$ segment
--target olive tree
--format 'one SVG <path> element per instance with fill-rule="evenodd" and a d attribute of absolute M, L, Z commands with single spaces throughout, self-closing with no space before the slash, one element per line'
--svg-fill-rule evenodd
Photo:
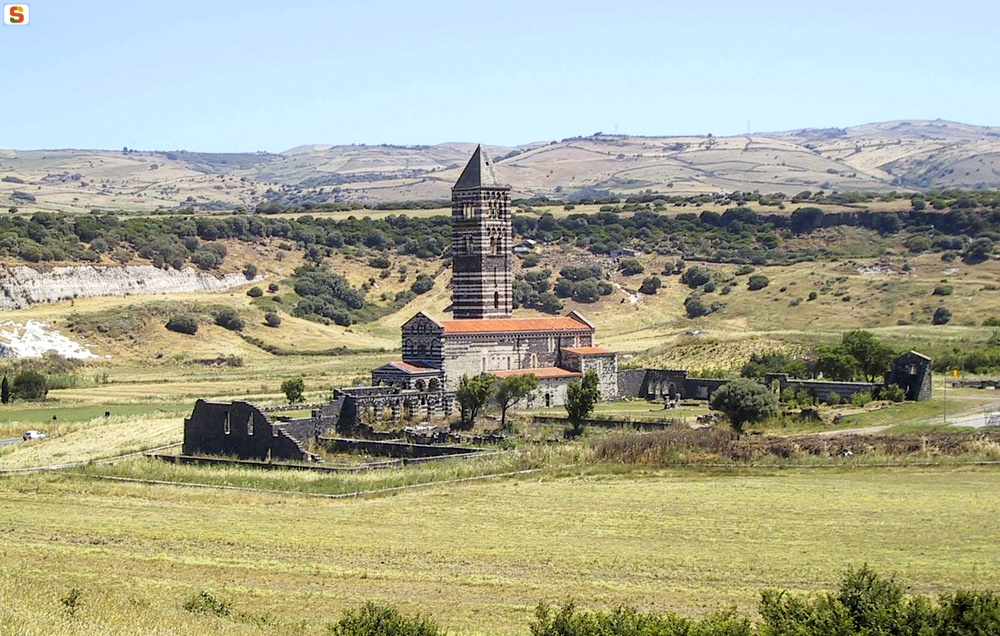
<path fill-rule="evenodd" d="M 709 404 L 710 408 L 721 412 L 726 416 L 737 435 L 741 434 L 746 423 L 759 422 L 778 414 L 779 402 L 778 397 L 768 388 L 753 380 L 745 378 L 740 378 L 724 385 L 712 394 Z"/>

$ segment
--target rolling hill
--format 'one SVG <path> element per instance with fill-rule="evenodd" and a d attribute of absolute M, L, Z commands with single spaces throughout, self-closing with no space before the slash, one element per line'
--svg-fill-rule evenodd
<path fill-rule="evenodd" d="M 793 193 L 803 190 L 887 190 L 950 188 L 1000 188 L 1000 129 L 943 121 L 897 121 L 839 129 L 812 129 L 736 136 L 636 137 L 601 134 L 513 147 L 487 146 L 503 178 L 515 186 L 515 196 L 549 196 L 569 199 L 653 191 L 679 195 L 738 190 Z M 100 210 L 145 213 L 189 207 L 201 211 L 251 208 L 266 200 L 288 204 L 335 202 L 372 204 L 421 200 L 445 200 L 473 148 L 473 143 L 447 143 L 431 146 L 308 145 L 277 153 L 207 153 L 182 151 L 90 150 L 0 150 L 0 202 L 23 211 L 77 211 Z"/>

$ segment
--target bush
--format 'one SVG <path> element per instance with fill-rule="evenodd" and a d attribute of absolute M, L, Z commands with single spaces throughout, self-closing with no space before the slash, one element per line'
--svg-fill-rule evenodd
<path fill-rule="evenodd" d="M 863 407 L 872 401 L 872 394 L 867 391 L 861 391 L 853 394 L 851 401 L 852 405 L 859 407 Z"/>
<path fill-rule="evenodd" d="M 766 276 L 757 274 L 759 275 L 752 275 L 748 280 L 748 288 L 750 291 L 754 291 L 762 289 L 768 286 L 770 282 Z"/>
<path fill-rule="evenodd" d="M 256 265 L 252 263 L 249 263 L 244 266 L 243 273 L 247 280 L 253 280 L 256 276 L 258 271 Z"/>
<path fill-rule="evenodd" d="M 816 291 L 810 291 L 807 298 L 808 301 L 812 301 L 816 299 L 818 295 Z"/>
<path fill-rule="evenodd" d="M 531 268 L 535 267 L 539 265 L 541 261 L 541 256 L 536 253 L 530 253 L 525 256 L 521 262 L 523 268 Z"/>
<path fill-rule="evenodd" d="M 841 403 L 842 399 L 839 393 L 833 391 L 829 393 L 826 401 L 829 406 L 835 406 Z"/>
<path fill-rule="evenodd" d="M 625 276 L 640 274 L 644 272 L 644 267 L 638 260 L 632 259 L 625 259 L 620 262 L 619 268 Z"/>
<path fill-rule="evenodd" d="M 280 326 L 282 322 L 280 316 L 274 311 L 265 313 L 265 323 L 269 326 L 275 328 Z"/>
<path fill-rule="evenodd" d="M 755 271 L 754 267 L 750 265 L 741 265 L 736 271 L 736 275 L 739 276 L 751 274 Z"/>
<path fill-rule="evenodd" d="M 949 285 L 938 285 L 933 289 L 932 295 L 939 296 L 945 296 L 952 295 L 953 291 L 953 286 Z"/>
<path fill-rule="evenodd" d="M 710 273 L 705 269 L 698 267 L 693 267 L 684 271 L 680 278 L 681 282 L 692 289 L 695 289 L 702 286 L 710 281 L 711 279 Z"/>
<path fill-rule="evenodd" d="M 887 400 L 898 403 L 906 400 L 906 394 L 903 388 L 896 384 L 889 384 L 881 389 L 879 393 L 879 398 L 883 400 Z"/>
<path fill-rule="evenodd" d="M 260 287 L 254 286 L 247 291 L 247 296 L 254 298 L 258 298 L 263 296 L 263 291 Z"/>
<path fill-rule="evenodd" d="M 702 287 L 702 291 L 706 293 L 711 293 L 715 291 L 716 287 L 716 283 L 714 281 L 710 281 Z"/>
<path fill-rule="evenodd" d="M 943 325 L 948 323 L 952 316 L 952 312 L 947 308 L 942 306 L 937 308 L 934 313 L 932 319 L 932 325 Z"/>
<path fill-rule="evenodd" d="M 192 335 L 196 333 L 198 329 L 198 322 L 194 317 L 186 315 L 179 315 L 170 317 L 165 325 L 166 329 L 174 332 Z"/>
<path fill-rule="evenodd" d="M 232 331 L 241 331 L 244 327 L 244 323 L 236 310 L 229 308 L 225 308 L 218 311 L 215 316 L 215 324 Z"/>
<path fill-rule="evenodd" d="M 226 600 L 218 599 L 209 591 L 204 590 L 193 596 L 183 604 L 183 609 L 191 613 L 203 615 L 212 615 L 220 617 L 229 617 L 232 613 L 231 603 Z"/>
<path fill-rule="evenodd" d="M 983 321 L 983 326 L 992 327 L 1000 327 L 1000 317 L 990 317 Z"/>
<path fill-rule="evenodd" d="M 660 278 L 656 276 L 652 276 L 644 279 L 639 289 L 639 292 L 648 295 L 655 295 L 662 285 L 662 282 Z"/>
<path fill-rule="evenodd" d="M 692 295 L 688 297 L 684 302 L 686 313 L 689 318 L 695 318 L 707 315 L 711 313 L 711 309 L 702 301 L 700 297 Z"/>
<path fill-rule="evenodd" d="M 391 268 L 391 262 L 387 257 L 383 256 L 376 256 L 369 259 L 368 264 L 372 267 L 378 269 L 387 269 Z"/>
<path fill-rule="evenodd" d="M 413 293 L 418 295 L 423 294 L 431 290 L 434 285 L 434 280 L 431 276 L 421 273 L 412 284 L 410 289 Z"/>
<path fill-rule="evenodd" d="M 360 608 L 346 611 L 337 623 L 330 626 L 329 631 L 330 636 L 436 636 L 445 634 L 432 620 L 418 616 L 408 616 L 401 614 L 395 607 L 368 602 Z"/>
<path fill-rule="evenodd" d="M 268 292 L 270 293 L 274 293 L 278 291 L 279 291 L 279 286 L 276 282 L 272 282 L 268 284 Z"/>

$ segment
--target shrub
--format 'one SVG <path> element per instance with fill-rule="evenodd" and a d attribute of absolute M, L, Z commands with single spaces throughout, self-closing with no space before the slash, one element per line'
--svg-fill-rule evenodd
<path fill-rule="evenodd" d="M 209 591 L 204 590 L 193 596 L 183 604 L 183 609 L 193 614 L 208 615 L 212 615 L 220 617 L 229 617 L 232 613 L 231 603 L 226 600 L 218 599 Z"/>
<path fill-rule="evenodd" d="M 682 283 L 693 289 L 700 287 L 709 282 L 711 279 L 710 273 L 705 269 L 698 267 L 692 267 L 692 268 L 685 270 L 680 279 Z"/>
<path fill-rule="evenodd" d="M 953 286 L 949 285 L 938 285 L 933 289 L 932 295 L 939 296 L 947 296 L 953 294 Z"/>
<path fill-rule="evenodd" d="M 247 280 L 253 280 L 256 276 L 258 271 L 256 265 L 252 263 L 249 263 L 244 266 L 243 273 Z"/>
<path fill-rule="evenodd" d="M 952 312 L 947 308 L 942 306 L 937 308 L 934 313 L 932 319 L 932 325 L 943 325 L 948 323 L 952 316 Z"/>
<path fill-rule="evenodd" d="M 410 289 L 413 293 L 418 295 L 423 294 L 431 290 L 434 285 L 434 280 L 431 276 L 421 273 L 412 284 Z"/>
<path fill-rule="evenodd" d="M 638 260 L 632 259 L 625 259 L 620 262 L 619 268 L 625 276 L 640 274 L 644 272 L 644 267 Z"/>
<path fill-rule="evenodd" d="M 710 281 L 702 287 L 702 291 L 706 293 L 711 293 L 715 291 L 716 287 L 716 283 L 714 281 Z"/>
<path fill-rule="evenodd" d="M 905 389 L 896 384 L 889 384 L 881 389 L 879 393 L 879 399 L 888 400 L 896 403 L 905 401 L 906 397 Z"/>
<path fill-rule="evenodd" d="M 258 298 L 263 296 L 263 291 L 259 286 L 255 286 L 250 288 L 247 292 L 247 296 L 254 298 Z"/>
<path fill-rule="evenodd" d="M 1000 317 L 991 317 L 982 322 L 983 326 L 994 327 L 1000 327 Z"/>
<path fill-rule="evenodd" d="M 829 406 L 835 406 L 841 403 L 842 399 L 839 393 L 833 391 L 829 393 L 826 401 Z"/>
<path fill-rule="evenodd" d="M 539 265 L 541 261 L 541 256 L 536 253 L 530 253 L 525 256 L 522 261 L 522 268 L 531 268 L 535 267 Z"/>
<path fill-rule="evenodd" d="M 174 332 L 192 335 L 196 333 L 198 329 L 198 322 L 194 317 L 186 315 L 179 315 L 170 317 L 165 325 L 165 328 Z"/>
<path fill-rule="evenodd" d="M 282 322 L 280 316 L 274 311 L 265 313 L 265 323 L 269 326 L 275 328 L 280 326 Z"/>
<path fill-rule="evenodd" d="M 762 289 L 768 286 L 770 282 L 766 276 L 757 274 L 759 275 L 752 275 L 748 280 L 748 288 L 750 291 L 754 291 Z"/>
<path fill-rule="evenodd" d="M 684 302 L 686 313 L 689 318 L 695 318 L 707 315 L 711 313 L 711 309 L 703 302 L 699 296 L 693 295 L 687 298 Z"/>
<path fill-rule="evenodd" d="M 244 327 L 244 323 L 235 309 L 225 308 L 218 311 L 215 315 L 215 324 L 232 331 L 241 331 Z"/>
<path fill-rule="evenodd" d="M 272 282 L 268 284 L 268 292 L 270 293 L 274 293 L 278 291 L 279 291 L 279 286 L 276 282 Z"/>
<path fill-rule="evenodd" d="M 870 392 L 866 391 L 860 391 L 853 394 L 851 401 L 852 405 L 859 407 L 863 407 L 867 404 L 872 401 L 872 396 Z"/>
<path fill-rule="evenodd" d="M 751 274 L 755 271 L 754 267 L 750 265 L 741 265 L 736 271 L 736 275 L 739 276 Z"/>
<path fill-rule="evenodd" d="M 391 268 L 391 262 L 387 257 L 383 256 L 375 256 L 368 260 L 369 267 L 370 266 L 377 269 L 387 269 Z"/>
<path fill-rule="evenodd" d="M 364 606 L 345 612 L 337 623 L 330 625 L 329 632 L 330 636 L 437 636 L 445 633 L 430 619 L 418 616 L 409 616 L 401 614 L 395 607 L 367 602 Z"/>
<path fill-rule="evenodd" d="M 808 295 L 807 300 L 810 301 L 815 300 L 818 296 L 817 292 L 815 291 L 810 291 Z"/>
<path fill-rule="evenodd" d="M 662 282 L 660 278 L 656 276 L 652 276 L 644 279 L 639 289 L 639 292 L 647 295 L 655 295 L 660 287 L 662 286 Z"/>

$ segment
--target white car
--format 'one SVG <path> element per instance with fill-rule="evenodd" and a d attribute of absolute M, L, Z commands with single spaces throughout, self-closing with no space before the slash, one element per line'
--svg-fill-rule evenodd
<path fill-rule="evenodd" d="M 27 441 L 30 440 L 37 440 L 45 438 L 45 434 L 42 433 L 36 430 L 27 430 L 23 435 L 23 440 Z"/>

